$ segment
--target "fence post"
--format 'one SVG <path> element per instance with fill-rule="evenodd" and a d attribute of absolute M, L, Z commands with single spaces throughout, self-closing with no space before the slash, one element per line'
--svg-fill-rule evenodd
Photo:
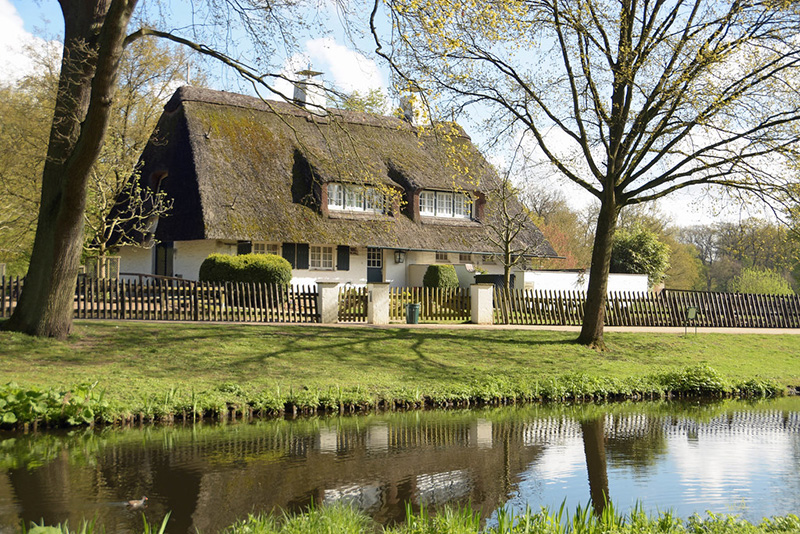
<path fill-rule="evenodd" d="M 367 285 L 368 290 L 367 319 L 368 324 L 382 325 L 389 324 L 389 316 L 390 300 L 389 291 L 390 283 L 371 283 Z"/>
<path fill-rule="evenodd" d="M 318 289 L 317 302 L 317 306 L 320 317 L 320 322 L 324 324 L 333 324 L 338 323 L 339 293 L 338 282 L 317 282 Z"/>
<path fill-rule="evenodd" d="M 493 324 L 493 317 L 494 309 L 493 296 L 494 284 L 474 284 L 470 286 L 471 308 L 471 323 L 476 324 Z"/>

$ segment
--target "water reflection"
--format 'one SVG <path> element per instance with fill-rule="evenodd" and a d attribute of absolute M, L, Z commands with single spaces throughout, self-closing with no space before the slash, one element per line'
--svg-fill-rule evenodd
<path fill-rule="evenodd" d="M 591 499 L 598 508 L 609 498 L 623 511 L 639 500 L 649 510 L 672 508 L 682 516 L 708 509 L 720 512 L 741 511 L 756 521 L 763 515 L 796 513 L 800 506 L 800 402 L 796 398 L 752 406 L 732 402 L 706 406 L 682 407 L 666 403 L 575 407 L 534 407 L 468 412 L 425 412 L 341 418 L 261 422 L 249 425 L 177 427 L 18 435 L 0 433 L 0 532 L 14 532 L 21 521 L 71 522 L 94 517 L 111 533 L 141 530 L 141 514 L 126 510 L 123 501 L 148 495 L 147 520 L 158 521 L 171 510 L 170 532 L 215 532 L 254 511 L 279 509 L 300 510 L 312 503 L 349 502 L 386 524 L 403 520 L 407 501 L 414 509 L 469 502 L 488 518 L 503 504 L 516 508 L 585 504 Z"/>

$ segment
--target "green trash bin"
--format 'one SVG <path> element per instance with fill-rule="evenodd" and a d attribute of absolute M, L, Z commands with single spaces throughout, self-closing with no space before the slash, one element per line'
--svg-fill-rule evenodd
<path fill-rule="evenodd" d="M 406 305 L 406 324 L 418 324 L 419 320 L 421 305 L 420 303 L 412 303 Z"/>

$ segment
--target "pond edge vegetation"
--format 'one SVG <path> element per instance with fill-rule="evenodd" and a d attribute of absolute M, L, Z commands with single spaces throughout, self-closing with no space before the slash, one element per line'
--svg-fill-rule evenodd
<path fill-rule="evenodd" d="M 434 514 L 424 507 L 415 512 L 407 505 L 406 520 L 401 524 L 384 527 L 376 523 L 366 514 L 346 505 L 312 506 L 302 513 L 255 514 L 236 522 L 224 530 L 224 534 L 318 534 L 335 532 L 345 534 L 601 534 L 611 532 L 626 534 L 707 534 L 752 534 L 790 532 L 800 532 L 800 518 L 792 514 L 762 519 L 760 523 L 754 524 L 733 515 L 707 513 L 705 517 L 695 514 L 684 520 L 669 511 L 651 515 L 637 506 L 628 514 L 619 514 L 610 503 L 599 514 L 590 506 L 578 506 L 574 513 L 569 513 L 563 504 L 556 512 L 546 509 L 536 512 L 528 508 L 521 514 L 504 507 L 498 510 L 496 517 L 483 527 L 484 519 L 467 504 L 460 507 L 446 507 Z M 85 521 L 74 531 L 65 523 L 51 527 L 35 524 L 22 530 L 28 534 L 93 534 L 97 527 L 93 521 Z M 143 517 L 143 534 L 160 534 L 166 531 L 169 518 L 168 513 L 160 523 L 150 523 Z"/>
<path fill-rule="evenodd" d="M 0 428 L 23 430 L 103 424 L 121 424 L 211 420 L 229 420 L 307 415 L 441 408 L 460 408 L 513 405 L 521 403 L 590 402 L 700 398 L 764 398 L 796 393 L 795 388 L 783 388 L 772 380 L 755 378 L 740 381 L 726 378 L 706 364 L 658 372 L 643 376 L 622 378 L 598 377 L 576 372 L 539 380 L 526 380 L 495 374 L 433 391 L 408 387 L 387 391 L 370 390 L 366 388 L 316 387 L 266 389 L 255 393 L 246 391 L 235 383 L 224 383 L 210 390 L 184 392 L 174 388 L 161 395 L 142 396 L 138 402 L 126 406 L 107 400 L 101 383 L 80 384 L 70 388 L 27 388 L 12 382 L 0 386 Z"/>

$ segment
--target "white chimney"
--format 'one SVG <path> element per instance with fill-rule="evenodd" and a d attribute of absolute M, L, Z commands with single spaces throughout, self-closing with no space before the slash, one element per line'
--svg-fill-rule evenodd
<path fill-rule="evenodd" d="M 415 126 L 426 125 L 430 124 L 430 121 L 423 97 L 421 89 L 417 88 L 409 89 L 409 94 L 405 95 L 400 98 L 400 104 L 405 120 Z"/>
<path fill-rule="evenodd" d="M 295 82 L 293 100 L 299 105 L 305 108 L 310 112 L 319 115 L 326 115 L 325 109 L 327 102 L 326 94 L 323 86 L 321 82 L 314 81 L 313 78 L 322 74 L 322 72 L 315 71 L 308 69 L 294 73 L 304 78 Z"/>

